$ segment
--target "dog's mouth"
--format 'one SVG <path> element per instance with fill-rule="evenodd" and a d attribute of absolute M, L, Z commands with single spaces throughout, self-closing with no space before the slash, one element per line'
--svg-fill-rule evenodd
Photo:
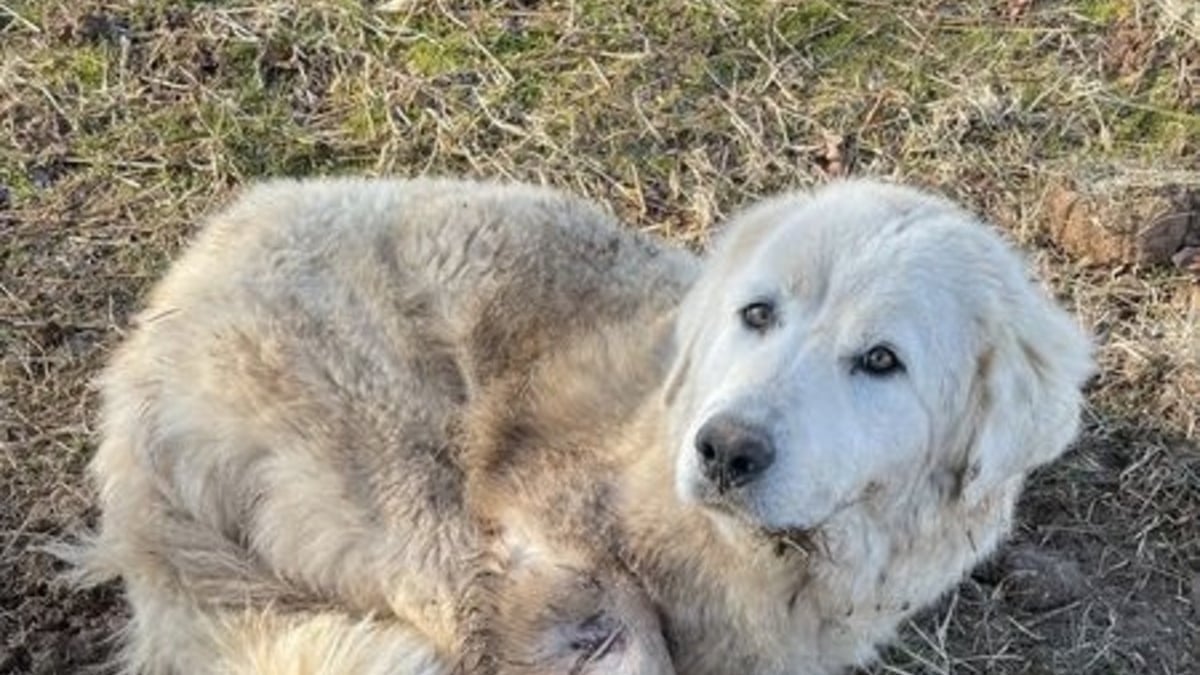
<path fill-rule="evenodd" d="M 760 530 L 765 538 L 774 543 L 778 555 L 798 554 L 806 558 L 812 558 L 826 553 L 825 541 L 820 528 L 784 528 L 782 529 L 764 529 Z"/>
<path fill-rule="evenodd" d="M 701 495 L 700 503 L 709 511 L 734 519 L 745 525 L 754 528 L 758 527 L 752 515 L 748 513 L 744 507 L 730 499 L 728 493 L 723 493 L 715 490 L 711 490 Z"/>
<path fill-rule="evenodd" d="M 767 526 L 741 505 L 734 503 L 723 497 L 718 496 L 703 500 L 704 507 L 713 513 L 732 520 L 742 527 L 774 545 L 779 555 L 798 554 L 808 558 L 823 554 L 826 550 L 822 527 L 801 527 L 797 526 L 775 527 Z"/>

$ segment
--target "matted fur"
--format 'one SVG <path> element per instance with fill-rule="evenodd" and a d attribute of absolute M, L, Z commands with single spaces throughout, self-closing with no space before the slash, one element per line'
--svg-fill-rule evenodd
<path fill-rule="evenodd" d="M 623 228 L 584 201 L 543 188 L 455 181 L 316 180 L 262 184 L 216 215 L 162 283 L 103 377 L 102 444 L 93 466 L 103 511 L 101 529 L 84 556 L 91 578 L 122 577 L 133 612 L 123 667 L 145 673 L 830 673 L 869 659 L 902 619 L 949 588 L 1005 535 L 1025 473 L 1060 454 L 1076 432 L 1080 385 L 1091 369 L 1088 342 L 1066 314 L 1026 277 L 1022 262 L 993 232 L 947 202 L 907 188 L 853 181 L 765 202 L 735 218 L 707 261 Z M 715 414 L 735 415 L 770 434 L 778 457 L 762 478 L 739 490 L 717 490 L 697 470 L 696 430 Z M 855 360 L 875 343 L 894 348 L 905 368 L 884 378 L 862 374 Z M 767 298 L 779 315 L 769 331 L 746 330 L 738 308 Z"/>

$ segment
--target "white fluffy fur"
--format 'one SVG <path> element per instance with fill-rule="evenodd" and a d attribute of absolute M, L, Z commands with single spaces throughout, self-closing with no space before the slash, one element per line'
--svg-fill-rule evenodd
<path fill-rule="evenodd" d="M 622 228 L 587 203 L 544 189 L 460 181 L 340 181 L 278 182 L 257 188 L 220 213 L 163 282 L 104 377 L 103 442 L 94 464 L 104 519 L 84 565 L 93 577 L 121 576 L 133 611 L 124 666 L 145 673 L 337 673 L 562 672 L 573 662 L 585 673 L 831 673 L 868 660 L 904 617 L 935 599 L 1003 538 L 1026 473 L 1059 455 L 1076 434 L 1081 384 L 1092 369 L 1088 339 L 1027 275 L 1021 259 L 991 230 L 948 202 L 915 190 L 863 180 L 767 200 L 733 219 L 706 261 Z M 698 471 L 696 433 L 715 414 L 733 415 L 768 431 L 777 460 L 759 481 L 721 494 Z M 878 343 L 892 347 L 904 371 L 875 378 L 853 367 L 858 356 Z M 775 304 L 779 321 L 766 333 L 746 330 L 738 310 L 762 298 Z M 611 625 L 618 646 L 576 662 L 579 635 Z M 802 552 L 787 548 L 808 535 L 816 543 Z"/>

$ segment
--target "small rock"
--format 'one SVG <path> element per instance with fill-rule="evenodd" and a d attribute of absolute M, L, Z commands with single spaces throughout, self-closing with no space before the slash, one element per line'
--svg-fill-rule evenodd
<path fill-rule="evenodd" d="M 1175 266 L 1182 270 L 1191 272 L 1200 276 L 1200 247 L 1184 247 L 1174 254 L 1171 259 Z"/>
<path fill-rule="evenodd" d="M 1160 264 L 1169 261 L 1176 252 L 1182 247 L 1189 228 L 1189 213 L 1175 213 L 1161 218 L 1138 234 L 1138 261 L 1147 264 Z"/>
<path fill-rule="evenodd" d="M 1179 256 L 1189 249 L 1200 248 L 1200 193 L 1185 193 L 1176 196 L 1166 208 L 1166 213 L 1160 216 L 1137 235 L 1137 253 L 1138 261 L 1144 264 L 1166 264 L 1173 263 L 1183 269 L 1187 269 L 1194 261 L 1194 253 Z"/>

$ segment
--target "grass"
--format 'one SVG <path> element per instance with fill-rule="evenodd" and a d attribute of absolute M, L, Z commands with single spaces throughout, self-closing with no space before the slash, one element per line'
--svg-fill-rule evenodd
<path fill-rule="evenodd" d="M 146 290 L 210 210 L 250 179 L 276 175 L 454 173 L 552 183 L 602 200 L 630 224 L 700 248 L 714 224 L 758 196 L 846 173 L 888 176 L 940 189 L 986 215 L 1028 250 L 1045 277 L 1099 336 L 1103 372 L 1091 388 L 1086 435 L 1068 458 L 1034 478 L 1011 550 L 1041 550 L 1079 573 L 1079 588 L 1056 607 L 1022 601 L 1021 584 L 1048 571 L 1011 565 L 977 575 L 910 626 L 877 673 L 1188 673 L 1200 667 L 1200 484 L 1200 290 L 1187 274 L 1115 256 L 1098 265 L 1058 235 L 1048 195 L 1065 190 L 1085 201 L 1091 213 L 1085 238 L 1128 240 L 1182 192 L 1200 190 L 1200 12 L 1185 0 L 916 1 L 903 11 L 878 0 L 652 2 L 630 0 L 209 2 L 0 0 L 0 561 L 0 658 L 0 672 L 68 671 L 104 652 L 96 637 L 119 615 L 110 593 L 79 598 L 49 583 L 50 562 L 27 549 L 92 518 L 81 470 L 93 448 L 94 397 L 88 385 Z"/>

